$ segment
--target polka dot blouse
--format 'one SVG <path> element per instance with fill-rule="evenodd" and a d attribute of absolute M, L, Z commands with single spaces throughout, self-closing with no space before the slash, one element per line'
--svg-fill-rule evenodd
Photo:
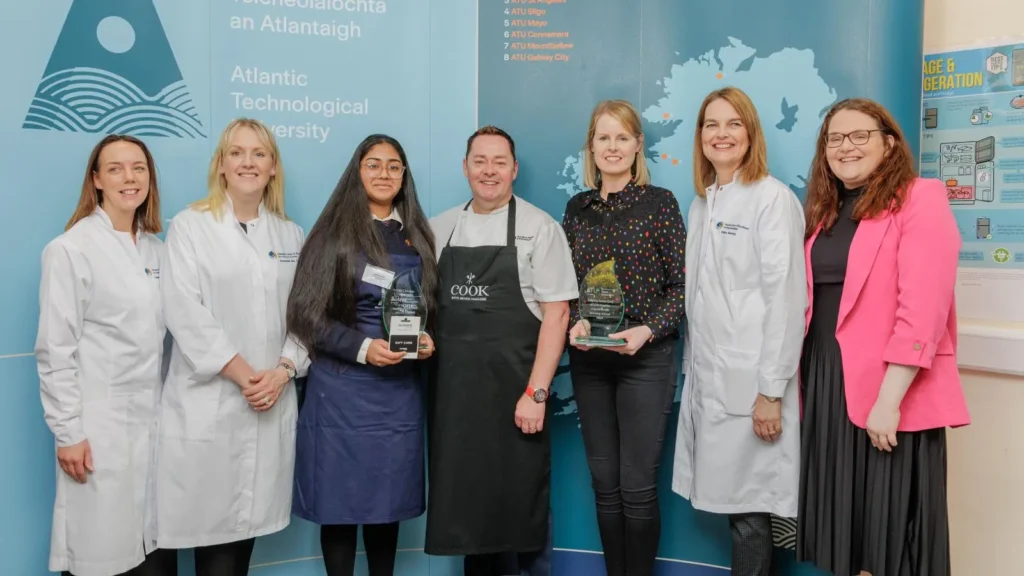
<path fill-rule="evenodd" d="M 563 226 L 571 249 L 578 283 L 598 263 L 614 258 L 616 274 L 622 287 L 625 303 L 625 328 L 646 325 L 651 329 L 654 338 L 677 334 L 684 315 L 685 229 L 679 205 L 671 191 L 655 186 L 637 186 L 631 183 L 622 192 L 609 194 L 608 200 L 602 199 L 597 189 L 579 193 L 568 202 L 563 220 Z M 570 302 L 571 326 L 579 320 L 578 299 Z"/>

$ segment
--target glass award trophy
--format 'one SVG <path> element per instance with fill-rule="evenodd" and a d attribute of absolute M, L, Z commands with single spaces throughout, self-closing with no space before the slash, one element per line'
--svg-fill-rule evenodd
<path fill-rule="evenodd" d="M 383 323 L 388 342 L 389 350 L 395 352 L 406 352 L 405 359 L 417 359 L 421 336 L 426 325 L 427 316 L 426 305 L 420 281 L 420 268 L 411 268 L 396 275 L 384 293 L 382 300 Z"/>
<path fill-rule="evenodd" d="M 622 289 L 615 274 L 615 260 L 611 259 L 595 265 L 586 275 L 580 287 L 579 307 L 580 317 L 587 330 L 587 335 L 575 338 L 575 343 L 593 347 L 609 347 L 625 345 L 626 339 L 613 339 L 608 336 L 617 332 L 622 324 L 625 308 Z"/>

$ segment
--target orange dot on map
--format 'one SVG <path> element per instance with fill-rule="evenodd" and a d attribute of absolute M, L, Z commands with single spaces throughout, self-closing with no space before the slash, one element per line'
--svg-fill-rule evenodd
<path fill-rule="evenodd" d="M 667 159 L 668 157 L 667 153 L 662 153 L 661 156 L 662 159 Z"/>
<path fill-rule="evenodd" d="M 673 166 L 674 165 L 677 165 L 679 162 L 680 161 L 676 158 L 675 157 L 672 161 Z"/>
<path fill-rule="evenodd" d="M 722 79 L 724 75 L 720 72 L 715 76 L 719 79 Z"/>
<path fill-rule="evenodd" d="M 670 114 L 666 112 L 664 113 L 663 114 L 663 118 L 668 119 L 670 116 Z"/>

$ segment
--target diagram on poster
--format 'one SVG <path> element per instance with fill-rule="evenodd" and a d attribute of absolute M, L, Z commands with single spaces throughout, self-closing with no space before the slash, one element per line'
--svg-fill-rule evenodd
<path fill-rule="evenodd" d="M 981 320 L 1024 322 L 1024 303 L 1014 296 L 1024 291 L 1024 42 L 925 55 L 923 63 L 923 111 L 920 168 L 921 176 L 942 179 L 962 237 L 958 290 L 958 304 L 960 315 Z"/>

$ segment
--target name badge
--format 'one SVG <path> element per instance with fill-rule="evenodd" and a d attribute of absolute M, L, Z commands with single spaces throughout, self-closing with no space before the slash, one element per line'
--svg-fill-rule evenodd
<path fill-rule="evenodd" d="M 367 264 L 362 277 L 362 281 L 385 289 L 390 286 L 395 276 L 394 272 L 369 264 Z"/>

